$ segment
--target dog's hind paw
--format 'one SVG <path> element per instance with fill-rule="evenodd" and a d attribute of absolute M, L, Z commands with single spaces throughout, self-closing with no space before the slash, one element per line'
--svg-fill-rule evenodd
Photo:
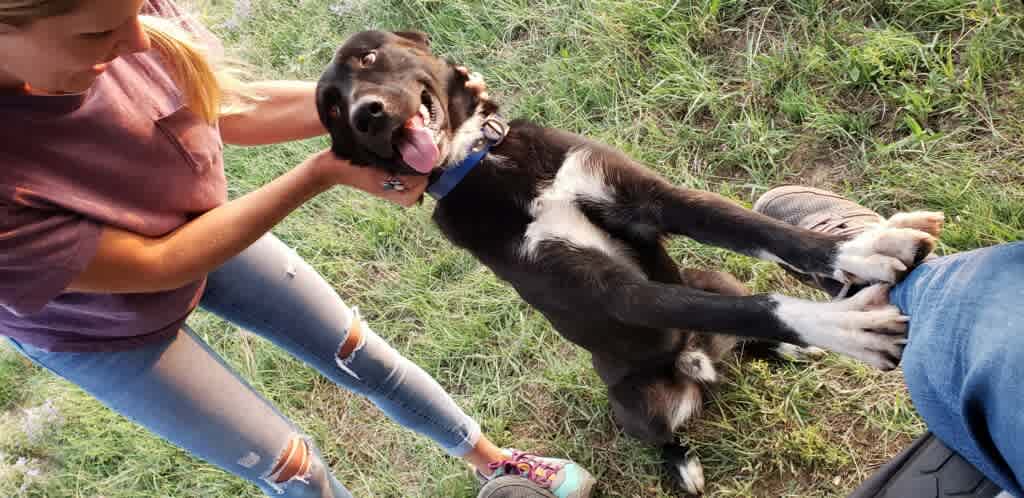
<path fill-rule="evenodd" d="M 703 468 L 699 460 L 686 446 L 675 444 L 663 446 L 662 451 L 666 471 L 671 475 L 673 479 L 688 495 L 699 496 L 703 495 L 705 487 Z"/>
<path fill-rule="evenodd" d="M 925 232 L 935 237 L 939 237 L 943 229 L 945 220 L 944 213 L 940 212 L 924 211 L 913 211 L 915 212 L 898 213 L 889 218 L 884 225 L 890 228 L 906 228 L 918 230 Z"/>
<path fill-rule="evenodd" d="M 827 352 L 823 349 L 813 346 L 799 346 L 787 343 L 780 343 L 773 348 L 773 352 L 781 358 L 787 360 L 801 362 L 806 362 L 819 360 L 825 356 Z"/>
<path fill-rule="evenodd" d="M 717 382 L 718 378 L 713 362 L 703 351 L 685 351 L 678 356 L 676 360 L 676 367 L 677 371 L 702 384 L 711 384 Z"/>

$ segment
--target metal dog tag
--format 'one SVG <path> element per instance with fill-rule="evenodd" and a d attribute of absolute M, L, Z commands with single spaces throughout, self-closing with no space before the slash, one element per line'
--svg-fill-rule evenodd
<path fill-rule="evenodd" d="M 406 187 L 402 181 L 396 177 L 392 177 L 384 182 L 381 187 L 385 190 L 393 190 L 399 192 L 406 190 Z"/>
<path fill-rule="evenodd" d="M 500 144 L 508 132 L 508 126 L 504 119 L 494 115 L 487 118 L 482 124 L 482 128 L 481 129 L 485 139 L 495 146 Z"/>

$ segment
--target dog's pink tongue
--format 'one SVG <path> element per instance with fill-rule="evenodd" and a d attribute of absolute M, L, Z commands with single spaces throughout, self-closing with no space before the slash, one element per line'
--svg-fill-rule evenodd
<path fill-rule="evenodd" d="M 399 146 L 399 150 L 405 163 L 421 173 L 428 173 L 432 171 L 437 162 L 439 151 L 429 130 L 423 126 L 423 118 L 418 114 L 405 123 L 406 132 L 404 139 Z"/>

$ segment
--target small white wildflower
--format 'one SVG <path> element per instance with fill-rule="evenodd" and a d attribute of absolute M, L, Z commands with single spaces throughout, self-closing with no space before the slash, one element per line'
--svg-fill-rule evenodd
<path fill-rule="evenodd" d="M 224 27 L 230 30 L 238 29 L 252 14 L 252 7 L 251 0 L 235 0 L 232 17 L 224 23 Z"/>
<path fill-rule="evenodd" d="M 341 0 L 327 8 L 333 14 L 339 17 L 344 17 L 353 13 L 362 8 L 366 2 L 365 0 Z"/>
<path fill-rule="evenodd" d="M 15 464 L 8 467 L 17 474 L 21 474 L 22 480 L 19 491 L 24 494 L 32 483 L 41 480 L 43 473 L 39 461 L 23 457 L 19 457 Z"/>
<path fill-rule="evenodd" d="M 34 444 L 39 442 L 48 434 L 59 429 L 63 426 L 64 418 L 51 400 L 48 400 L 42 405 L 24 410 L 24 417 L 22 421 L 22 429 L 30 443 Z"/>

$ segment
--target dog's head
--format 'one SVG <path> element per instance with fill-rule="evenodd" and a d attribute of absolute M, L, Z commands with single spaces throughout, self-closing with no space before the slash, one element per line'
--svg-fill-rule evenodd
<path fill-rule="evenodd" d="M 457 71 L 454 65 L 431 54 L 427 35 L 417 32 L 364 31 L 351 36 L 339 49 L 319 80 L 316 96 L 317 109 L 322 123 L 331 134 L 333 152 L 359 165 L 375 167 L 402 174 L 426 174 L 449 163 L 458 153 L 456 135 L 459 129 L 475 112 L 479 103 L 476 95 L 465 87 L 466 76 Z"/>

